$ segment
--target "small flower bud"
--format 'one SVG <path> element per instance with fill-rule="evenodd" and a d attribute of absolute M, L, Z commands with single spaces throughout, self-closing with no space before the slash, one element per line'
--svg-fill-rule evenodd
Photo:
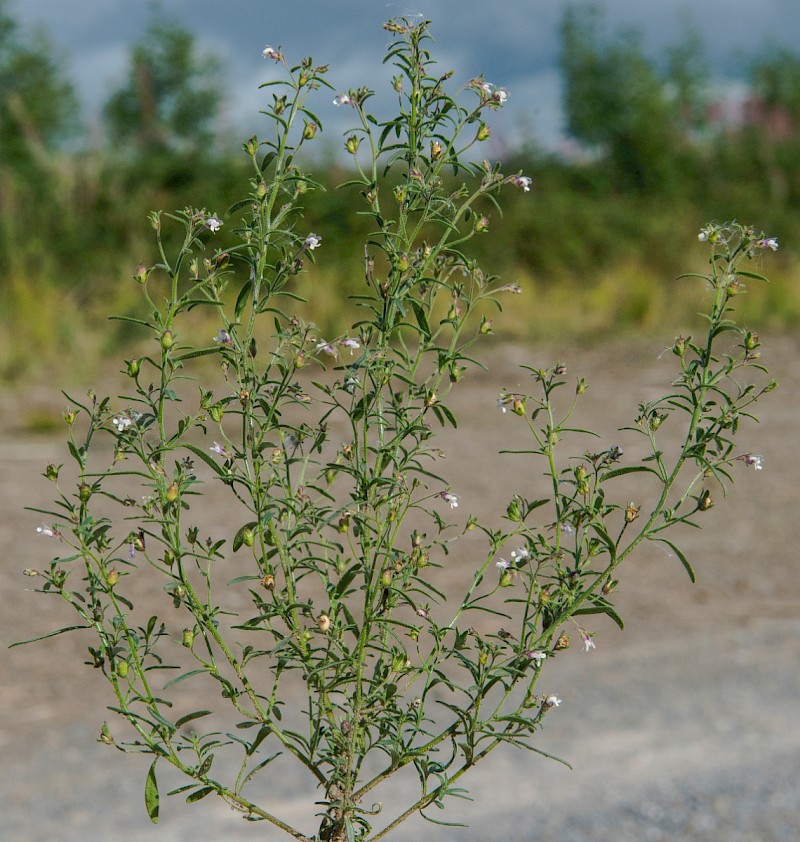
<path fill-rule="evenodd" d="M 346 139 L 345 144 L 346 151 L 354 156 L 358 151 L 361 141 L 357 136 L 351 135 Z"/>
<path fill-rule="evenodd" d="M 491 134 L 491 130 L 485 123 L 481 123 L 476 135 L 476 140 L 480 142 L 487 140 Z"/>
<path fill-rule="evenodd" d="M 437 141 L 432 141 L 430 154 L 433 161 L 438 160 L 441 156 L 443 150 L 441 144 Z"/>
<path fill-rule="evenodd" d="M 706 511 L 710 509 L 714 506 L 714 502 L 709 492 L 706 488 L 701 494 L 697 501 L 697 509 L 700 511 Z"/>
<path fill-rule="evenodd" d="M 69 427 L 74 424 L 76 416 L 76 412 L 72 410 L 68 410 L 63 413 L 64 420 Z"/>
<path fill-rule="evenodd" d="M 482 316 L 481 326 L 480 324 L 479 333 L 482 335 L 488 335 L 493 333 L 493 321 Z"/>
<path fill-rule="evenodd" d="M 683 357 L 685 353 L 686 347 L 686 339 L 680 335 L 675 341 L 673 345 L 672 351 L 675 355 L 679 357 Z"/>
<path fill-rule="evenodd" d="M 306 122 L 303 131 L 303 138 L 307 140 L 311 140 L 315 137 L 318 128 L 316 123 L 310 122 Z"/>
<path fill-rule="evenodd" d="M 129 670 L 129 665 L 127 660 L 122 659 L 118 659 L 115 663 L 116 671 L 118 676 L 122 678 L 127 677 Z"/>
<path fill-rule="evenodd" d="M 173 347 L 174 343 L 174 336 L 170 330 L 165 330 L 162 334 L 160 339 L 161 345 L 164 350 L 169 350 Z"/>
<path fill-rule="evenodd" d="M 745 335 L 744 342 L 744 346 L 747 351 L 752 351 L 759 347 L 760 343 L 758 334 L 754 332 L 748 330 Z"/>
<path fill-rule="evenodd" d="M 116 569 L 111 569 L 106 575 L 106 581 L 109 587 L 113 587 L 119 581 L 120 575 Z"/>
<path fill-rule="evenodd" d="M 525 416 L 526 412 L 526 408 L 525 399 L 517 395 L 512 402 L 512 411 L 519 416 Z"/>
<path fill-rule="evenodd" d="M 509 519 L 515 522 L 522 522 L 521 508 L 522 500 L 518 495 L 514 495 L 507 507 L 506 513 Z"/>
<path fill-rule="evenodd" d="M 246 141 L 243 145 L 244 150 L 248 155 L 253 156 L 257 153 L 259 146 L 257 136 L 253 135 L 248 141 Z"/>
<path fill-rule="evenodd" d="M 114 739 L 111 733 L 107 722 L 103 722 L 100 732 L 100 734 L 97 741 L 102 743 L 106 745 L 114 745 Z"/>
<path fill-rule="evenodd" d="M 382 584 L 386 587 L 390 586 L 393 578 L 393 574 L 391 570 L 387 568 L 382 572 L 381 579 Z"/>
<path fill-rule="evenodd" d="M 489 220 L 486 216 L 482 216 L 478 218 L 477 217 L 474 225 L 474 229 L 475 233 L 486 233 L 489 229 Z"/>
<path fill-rule="evenodd" d="M 190 545 L 194 545 L 197 541 L 199 528 L 195 526 L 190 528 L 187 532 L 187 540 Z"/>
<path fill-rule="evenodd" d="M 48 464 L 45 471 L 44 476 L 49 480 L 55 482 L 58 480 L 59 473 L 61 465 L 56 466 L 52 464 Z"/>
<path fill-rule="evenodd" d="M 91 497 L 93 492 L 91 486 L 84 482 L 82 482 L 78 488 L 78 498 L 82 503 L 86 503 Z"/>
<path fill-rule="evenodd" d="M 250 529 L 245 529 L 242 533 L 242 542 L 245 546 L 249 547 L 253 547 L 255 543 L 255 533 Z"/>
<path fill-rule="evenodd" d="M 222 404 L 216 403 L 218 404 L 211 405 L 208 409 L 209 414 L 213 421 L 218 423 L 223 419 L 224 409 Z"/>
<path fill-rule="evenodd" d="M 145 284 L 148 278 L 149 274 L 149 270 L 143 264 L 139 264 L 136 268 L 133 278 L 140 284 Z"/>
<path fill-rule="evenodd" d="M 165 498 L 168 503 L 173 503 L 178 499 L 180 490 L 177 483 L 173 482 L 166 490 L 165 494 Z"/>
<path fill-rule="evenodd" d="M 250 398 L 250 393 L 247 389 L 242 389 L 239 394 L 239 400 L 242 406 L 246 406 L 249 402 Z"/>
<path fill-rule="evenodd" d="M 132 359 L 130 360 L 126 360 L 126 372 L 130 378 L 134 378 L 138 375 L 140 370 L 141 360 L 139 359 Z"/>
<path fill-rule="evenodd" d="M 500 577 L 499 584 L 500 587 L 508 587 L 512 585 L 515 577 L 513 570 L 507 569 L 503 571 Z"/>
<path fill-rule="evenodd" d="M 194 641 L 194 629 L 184 628 L 182 632 L 182 645 L 187 648 L 191 649 L 193 645 Z"/>
<path fill-rule="evenodd" d="M 338 531 L 343 534 L 347 533 L 349 531 L 350 519 L 350 514 L 345 514 L 339 519 L 338 524 Z"/>

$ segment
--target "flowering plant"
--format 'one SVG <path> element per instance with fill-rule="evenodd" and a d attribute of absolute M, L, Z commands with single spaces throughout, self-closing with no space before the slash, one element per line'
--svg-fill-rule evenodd
<path fill-rule="evenodd" d="M 509 95 L 478 77 L 463 87 L 468 105 L 445 91 L 450 74 L 433 75 L 426 22 L 397 19 L 386 25 L 397 39 L 387 55 L 396 67 L 397 116 L 381 123 L 366 110 L 372 92 L 364 87 L 335 95 L 334 104 L 351 110 L 356 126 L 344 141 L 356 174 L 347 184 L 375 225 L 363 254 L 364 293 L 354 298 L 361 314 L 349 335 L 329 340 L 283 308 L 297 296 L 292 281 L 324 250 L 325 236 L 302 229 L 302 204 L 317 185 L 298 165 L 298 151 L 315 137 L 321 120 L 307 106 L 307 95 L 328 83 L 310 58 L 290 67 L 279 48 L 265 47 L 264 56 L 286 69 L 267 110 L 275 136 L 244 144 L 254 170 L 249 193 L 222 218 L 197 209 L 151 216 L 160 262 L 136 269 L 148 312 L 130 320 L 152 337 L 156 351 L 125 362 L 131 395 L 74 401 L 65 415 L 72 472 L 51 464 L 44 473 L 57 489 L 55 505 L 38 531 L 63 547 L 39 576 L 41 592 L 60 596 L 80 615 L 78 628 L 95 633 L 90 661 L 111 684 L 114 712 L 135 731 L 133 741 L 119 741 L 104 723 L 100 741 L 154 757 L 144 786 L 147 811 L 156 822 L 160 803 L 157 766 L 170 763 L 190 780 L 172 791 L 192 802 L 216 794 L 252 821 L 266 821 L 301 840 L 340 842 L 383 838 L 407 818 L 465 793 L 457 784 L 470 769 L 501 744 L 536 750 L 536 733 L 561 699 L 538 688 L 548 661 L 570 645 L 569 624 L 576 626 L 586 652 L 596 646 L 583 618 L 603 613 L 623 625 L 611 601 L 617 568 L 643 541 L 662 543 L 694 577 L 687 557 L 668 535 L 679 524 L 699 525 L 737 460 L 761 470 L 761 456 L 736 453 L 733 437 L 755 401 L 772 387 L 743 380 L 758 365 L 758 337 L 729 318 L 750 258 L 778 243 L 737 224 L 708 226 L 699 236 L 711 246 L 710 272 L 700 276 L 713 296 L 703 339 L 675 339 L 676 378 L 662 398 L 641 404 L 631 428 L 646 441 L 647 455 L 631 463 L 615 444 L 562 457 L 571 417 L 587 383 L 567 387 L 564 365 L 528 369 L 531 391 L 499 394 L 498 410 L 528 427 L 532 444 L 523 454 L 543 461 L 550 493 L 536 500 L 515 492 L 504 505 L 506 527 L 487 526 L 472 515 L 455 527 L 459 498 L 440 472 L 435 428 L 458 425 L 447 398 L 474 362 L 471 348 L 493 329 L 485 310 L 520 289 L 483 272 L 465 251 L 471 238 L 489 228 L 487 212 L 504 186 L 531 190 L 531 178 L 463 157 L 490 135 L 484 118 Z M 289 759 L 320 789 L 315 836 L 282 818 L 261 773 Z M 471 581 L 463 593 L 444 593 L 432 574 L 466 533 L 484 538 Z M 404 768 L 417 772 L 418 794 L 384 821 L 373 795 Z M 235 518 L 227 535 L 210 534 L 200 514 L 202 497 L 226 493 Z M 136 588 L 143 576 L 162 581 L 166 619 L 137 603 Z M 219 326 L 211 344 L 188 341 L 197 307 L 215 312 Z M 684 425 L 679 448 L 668 454 L 658 438 L 662 425 Z M 191 391 L 208 357 L 218 359 L 221 376 Z M 174 255 L 164 242 L 167 223 L 184 232 Z M 231 227 L 235 238 L 223 248 L 213 245 Z M 237 768 L 228 779 L 221 773 L 232 757 Z M 212 696 L 224 699 L 223 711 L 211 710 Z M 735 346 L 721 354 L 716 345 L 730 338 Z M 611 494 L 619 480 L 627 496 Z"/>

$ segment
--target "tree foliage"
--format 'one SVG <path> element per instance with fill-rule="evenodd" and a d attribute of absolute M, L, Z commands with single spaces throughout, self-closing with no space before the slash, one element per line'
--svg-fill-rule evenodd
<path fill-rule="evenodd" d="M 9 13 L 7 0 L 0 0 L 0 165 L 23 171 L 46 162 L 49 153 L 76 131 L 78 110 L 77 101 L 71 84 L 64 72 L 63 64 L 46 35 L 41 31 L 30 34 L 22 30 Z"/>
<path fill-rule="evenodd" d="M 105 107 L 106 124 L 111 138 L 115 143 L 129 144 L 141 153 L 164 152 L 194 152 L 205 149 L 212 140 L 222 94 L 220 82 L 220 63 L 216 57 L 199 54 L 194 36 L 174 21 L 155 14 L 143 38 L 133 47 L 127 83 L 109 99 Z"/>

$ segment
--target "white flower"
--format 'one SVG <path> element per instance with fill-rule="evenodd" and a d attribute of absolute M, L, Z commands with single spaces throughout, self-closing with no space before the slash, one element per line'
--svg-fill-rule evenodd
<path fill-rule="evenodd" d="M 48 538 L 56 537 L 56 530 L 50 526 L 44 524 L 36 528 L 37 534 L 44 537 L 50 537 Z"/>
<path fill-rule="evenodd" d="M 536 668 L 539 668 L 544 660 L 547 658 L 547 653 L 541 650 L 529 650 L 524 653 L 531 661 L 535 661 Z"/>
<path fill-rule="evenodd" d="M 133 424 L 133 419 L 127 415 L 120 414 L 113 417 L 111 422 L 121 434 Z"/>
<path fill-rule="evenodd" d="M 222 328 L 221 327 L 218 331 L 217 335 L 213 337 L 213 341 L 221 345 L 228 345 L 232 344 L 232 340 L 230 335 L 228 331 Z"/>
<path fill-rule="evenodd" d="M 546 698 L 545 703 L 546 707 L 556 707 L 560 706 L 562 700 L 560 700 L 556 695 L 551 695 Z"/>
<path fill-rule="evenodd" d="M 230 458 L 230 454 L 225 446 L 215 441 L 209 449 L 212 453 L 229 458 Z"/>
<path fill-rule="evenodd" d="M 532 178 L 527 176 L 518 175 L 513 177 L 512 178 L 512 183 L 522 188 L 525 192 L 529 192 L 532 184 Z"/>
<path fill-rule="evenodd" d="M 499 569 L 503 570 L 508 569 L 512 566 L 511 563 L 502 558 L 494 565 Z"/>
<path fill-rule="evenodd" d="M 338 107 L 344 105 L 353 105 L 353 100 L 348 94 L 344 93 L 337 93 L 333 100 L 333 104 Z"/>
<path fill-rule="evenodd" d="M 530 558 L 530 551 L 526 548 L 519 548 L 511 552 L 511 555 L 515 562 L 521 562 L 526 560 Z"/>
<path fill-rule="evenodd" d="M 266 59 L 271 59 L 275 61 L 280 61 L 282 57 L 279 50 L 275 50 L 271 45 L 267 45 L 262 52 L 262 56 Z"/>
<path fill-rule="evenodd" d="M 758 241 L 754 244 L 761 248 L 767 249 L 771 249 L 773 251 L 778 251 L 779 245 L 777 238 L 772 237 L 770 238 L 766 238 Z"/>
<path fill-rule="evenodd" d="M 708 241 L 709 233 L 708 229 L 702 228 L 698 235 L 698 240 L 702 242 Z"/>
<path fill-rule="evenodd" d="M 501 87 L 494 90 L 492 94 L 492 99 L 496 102 L 501 106 L 504 105 L 508 98 L 509 93 L 506 89 Z"/>
<path fill-rule="evenodd" d="M 454 494 L 450 492 L 444 491 L 446 492 L 440 492 L 438 496 L 450 505 L 451 509 L 454 509 L 458 507 L 458 497 Z"/>
<path fill-rule="evenodd" d="M 216 233 L 221 227 L 223 223 L 219 218 L 213 215 L 206 220 L 205 225 L 212 233 Z"/>
<path fill-rule="evenodd" d="M 743 461 L 745 465 L 754 467 L 755 470 L 759 471 L 763 469 L 763 456 L 755 454 L 746 454 L 738 458 Z"/>
<path fill-rule="evenodd" d="M 588 653 L 591 649 L 595 649 L 596 645 L 589 634 L 585 631 L 581 631 L 581 635 L 584 647 L 584 651 Z"/>
<path fill-rule="evenodd" d="M 307 250 L 312 251 L 320 246 L 322 240 L 321 236 L 313 232 L 308 234 L 304 241 L 303 245 Z"/>

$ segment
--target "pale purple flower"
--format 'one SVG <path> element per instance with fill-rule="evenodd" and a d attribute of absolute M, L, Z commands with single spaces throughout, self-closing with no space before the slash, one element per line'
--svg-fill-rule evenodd
<path fill-rule="evenodd" d="M 282 57 L 280 51 L 275 49 L 271 46 L 267 45 L 262 52 L 262 56 L 266 59 L 271 59 L 275 61 L 280 61 Z"/>
<path fill-rule="evenodd" d="M 501 287 L 495 291 L 499 293 L 504 292 L 510 292 L 513 294 L 522 294 L 522 287 L 517 284 L 509 284 Z"/>
<path fill-rule="evenodd" d="M 230 453 L 225 446 L 215 441 L 209 449 L 211 452 L 217 455 L 223 456 L 226 458 L 232 458 Z"/>
<path fill-rule="evenodd" d="M 220 328 L 217 333 L 213 338 L 214 342 L 221 345 L 231 345 L 232 341 L 231 337 L 228 331 L 224 328 Z"/>
<path fill-rule="evenodd" d="M 338 351 L 334 342 L 327 342 L 324 340 L 315 345 L 315 350 L 319 351 L 320 350 L 332 357 L 338 358 Z"/>
<path fill-rule="evenodd" d="M 526 548 L 519 548 L 512 551 L 511 554 L 512 557 L 516 563 L 522 562 L 528 560 L 530 557 L 530 551 Z"/>
<path fill-rule="evenodd" d="M 338 107 L 344 105 L 353 105 L 353 101 L 351 97 L 346 93 L 337 93 L 333 100 L 333 104 Z"/>
<path fill-rule="evenodd" d="M 532 661 L 534 661 L 536 668 L 540 668 L 542 663 L 547 657 L 547 653 L 541 650 L 526 650 L 523 654 Z"/>
<path fill-rule="evenodd" d="M 136 553 L 136 548 L 134 542 L 130 542 L 128 552 L 128 559 L 131 560 L 135 559 Z"/>
<path fill-rule="evenodd" d="M 765 249 L 770 249 L 773 251 L 777 251 L 779 247 L 778 239 L 773 237 L 765 238 L 757 241 L 753 244 L 757 247 Z"/>
<path fill-rule="evenodd" d="M 57 531 L 53 527 L 43 524 L 36 528 L 36 533 L 41 536 L 50 538 L 57 537 Z"/>
<path fill-rule="evenodd" d="M 438 494 L 439 497 L 450 505 L 451 509 L 456 509 L 458 506 L 458 498 L 455 494 L 445 491 Z"/>
<path fill-rule="evenodd" d="M 525 192 L 529 192 L 532 184 L 532 177 L 522 175 L 512 176 L 511 182 L 517 186 L 522 188 Z"/>
<path fill-rule="evenodd" d="M 217 216 L 213 215 L 206 220 L 205 225 L 212 233 L 215 233 L 222 227 L 223 223 Z"/>
<path fill-rule="evenodd" d="M 548 707 L 556 707 L 560 706 L 562 700 L 560 700 L 556 695 L 549 695 L 545 700 L 545 705 Z"/>
<path fill-rule="evenodd" d="M 508 569 L 512 566 L 510 562 L 502 558 L 494 564 L 499 569 L 503 570 Z"/>
<path fill-rule="evenodd" d="M 303 245 L 307 250 L 312 251 L 320 246 L 322 240 L 321 236 L 313 232 L 308 234 L 304 241 Z"/>
<path fill-rule="evenodd" d="M 418 616 L 424 619 L 429 619 L 429 611 L 422 607 L 418 607 L 415 611 Z"/>
<path fill-rule="evenodd" d="M 360 344 L 358 340 L 354 338 L 345 338 L 339 341 L 339 343 L 342 347 L 345 347 L 351 350 L 351 355 L 353 350 L 360 349 Z"/>
<path fill-rule="evenodd" d="M 752 466 L 757 471 L 763 470 L 763 456 L 755 454 L 746 454 L 738 458 L 740 458 L 746 466 Z"/>
<path fill-rule="evenodd" d="M 588 634 L 585 630 L 581 630 L 581 636 L 584 647 L 584 651 L 588 653 L 591 650 L 596 648 L 596 645 L 592 639 L 591 635 Z"/>

